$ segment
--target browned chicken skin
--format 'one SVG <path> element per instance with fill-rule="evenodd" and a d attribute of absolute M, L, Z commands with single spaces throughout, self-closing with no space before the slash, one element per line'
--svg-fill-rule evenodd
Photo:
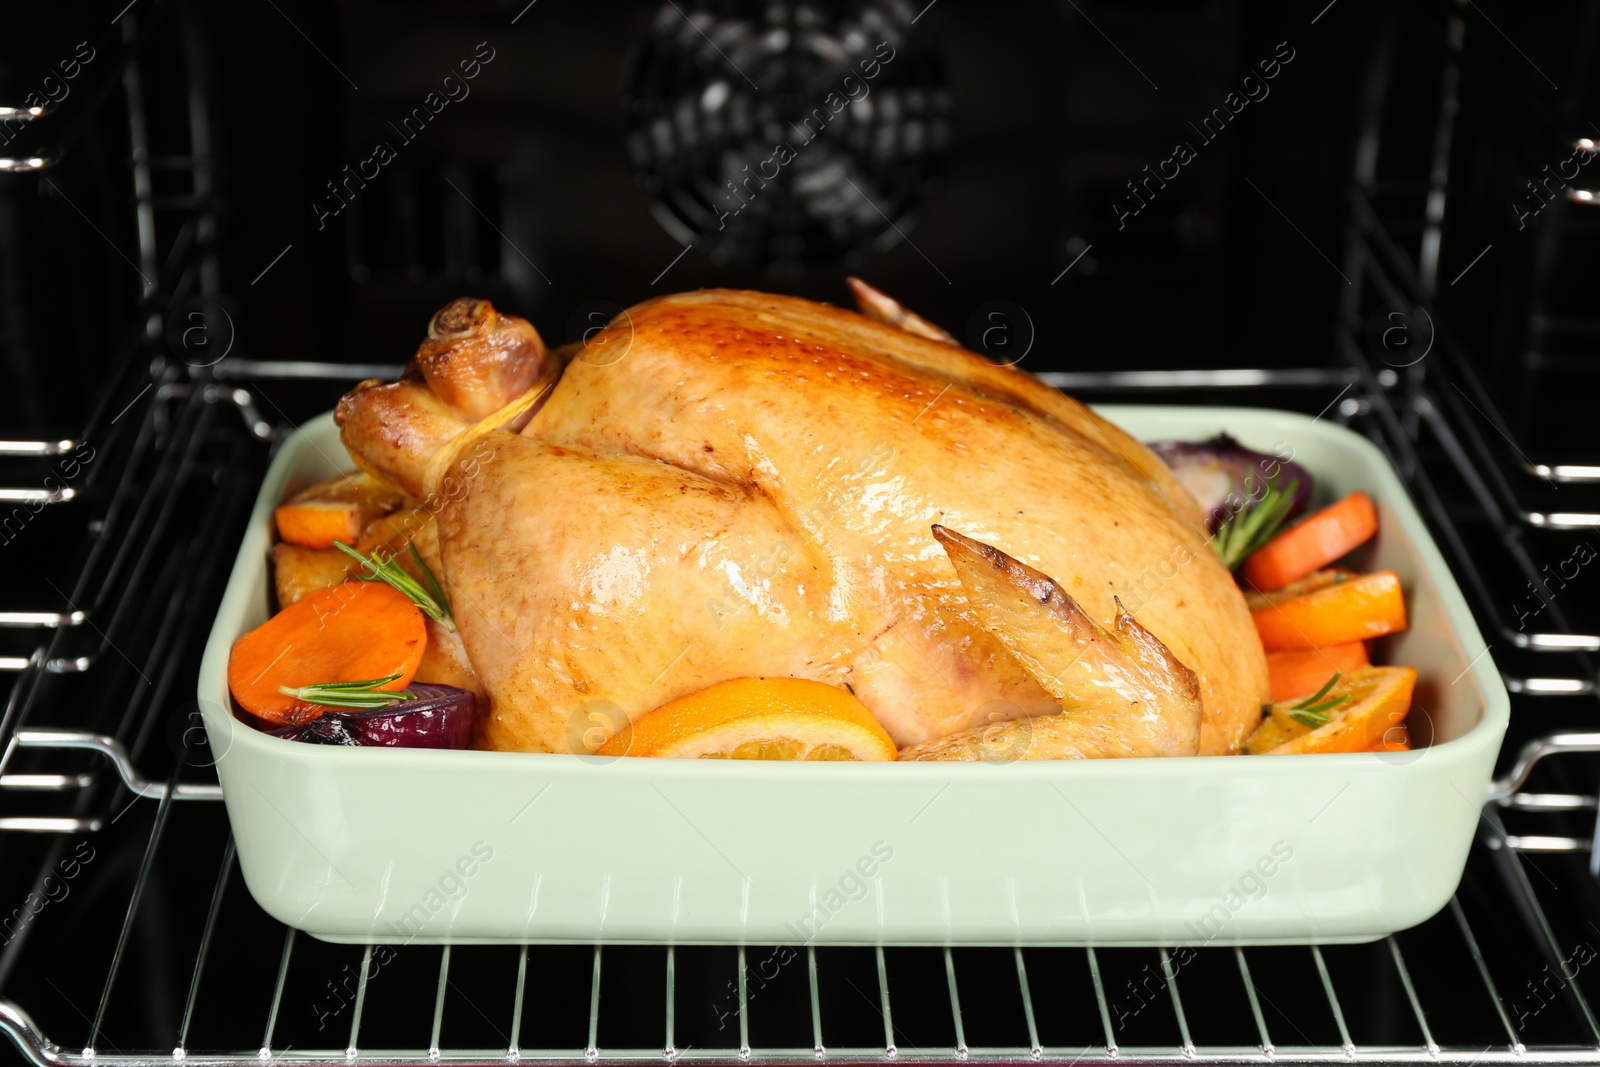
<path fill-rule="evenodd" d="M 1099 626 L 1055 580 L 998 550 L 935 524 L 933 534 L 947 552 L 962 583 L 969 605 L 985 626 L 1061 706 L 1063 713 L 981 726 L 906 749 L 901 760 L 995 760 L 1197 755 L 1203 714 L 1198 678 L 1114 599 L 1117 612 L 1113 631 Z"/>
<path fill-rule="evenodd" d="M 568 360 L 545 349 L 530 325 L 478 301 L 457 301 L 440 313 L 406 377 L 391 386 L 365 382 L 338 405 L 345 444 L 362 468 L 423 499 L 438 517 L 443 574 L 467 652 L 491 699 L 481 743 L 503 750 L 587 751 L 597 732 L 727 677 L 779 674 L 849 686 L 912 757 L 972 759 L 955 736 L 970 730 L 1027 730 L 1031 758 L 1235 751 L 1267 695 L 1264 655 L 1240 593 L 1207 546 L 1200 508 L 1152 453 L 1115 426 L 1028 375 L 967 352 L 869 286 L 857 289 L 871 316 L 764 293 L 712 290 L 660 298 L 631 308 Z M 1043 615 L 1027 607 L 1025 591 L 1055 588 Z"/>
<path fill-rule="evenodd" d="M 362 449 L 349 449 L 356 462 L 368 472 L 416 498 L 425 495 L 424 479 L 428 463 L 443 444 L 518 397 L 537 381 L 560 370 L 557 360 L 550 359 L 539 333 L 522 318 L 498 314 L 487 301 L 460 298 L 443 307 L 430 322 L 427 335 L 399 381 L 387 385 L 376 379 L 364 381 L 341 400 L 335 413 L 346 441 L 362 441 Z"/>

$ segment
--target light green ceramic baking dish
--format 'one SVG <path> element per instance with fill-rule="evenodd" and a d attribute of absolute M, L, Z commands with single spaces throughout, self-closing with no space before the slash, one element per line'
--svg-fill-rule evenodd
<path fill-rule="evenodd" d="M 1435 745 L 1409 754 L 898 765 L 606 759 L 554 755 L 332 748 L 282 741 L 235 723 L 224 672 L 231 642 L 268 616 L 270 510 L 286 493 L 349 465 L 330 415 L 312 421 L 287 441 L 264 482 L 206 650 L 198 690 L 247 886 L 263 908 L 286 924 L 335 942 L 548 941 L 621 942 L 1186 945 L 1364 941 L 1419 923 L 1444 906 L 1458 883 L 1508 717 L 1508 696 L 1454 580 L 1380 451 L 1347 428 L 1295 414 L 1255 409 L 1108 406 L 1102 412 L 1140 438 L 1205 439 L 1222 430 L 1265 452 L 1283 444 L 1318 477 L 1323 499 L 1364 488 L 1379 504 L 1382 528 L 1372 564 L 1400 572 L 1413 625 L 1381 652 L 1420 671 L 1412 722 L 1432 722 Z"/>

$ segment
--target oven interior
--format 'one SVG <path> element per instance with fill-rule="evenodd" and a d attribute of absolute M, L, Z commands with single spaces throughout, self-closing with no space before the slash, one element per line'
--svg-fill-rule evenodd
<path fill-rule="evenodd" d="M 205 5 L 193 0 L 120 1 L 9 12 L 1 63 L 0 227 L 0 537 L 0 1001 L 1 1057 L 40 1064 L 783 1061 L 1600 1062 L 1596 800 L 1594 527 L 1600 522 L 1600 459 L 1587 402 L 1597 382 L 1595 291 L 1592 99 L 1600 5 L 1582 3 L 1122 0 L 977 5 L 965 0 L 650 0 L 597 7 L 543 0 Z M 843 303 L 847 274 L 861 275 L 978 349 L 1090 401 L 1274 406 L 1323 415 L 1363 432 L 1391 458 L 1459 579 L 1515 702 L 1499 783 L 1456 899 L 1430 922 L 1367 946 L 1175 949 L 324 945 L 269 920 L 244 891 L 192 694 L 200 649 L 264 466 L 287 433 L 362 378 L 396 373 L 433 310 L 459 294 L 486 296 L 563 342 L 648 295 L 713 285 L 767 288 Z M 840 121 L 790 164 L 771 161 L 782 130 L 878 42 L 893 52 Z"/>

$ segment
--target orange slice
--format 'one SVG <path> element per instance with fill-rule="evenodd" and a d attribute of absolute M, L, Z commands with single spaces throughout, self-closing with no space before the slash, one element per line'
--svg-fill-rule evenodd
<path fill-rule="evenodd" d="M 1371 747 L 1366 750 L 1372 752 L 1406 752 L 1412 749 L 1410 734 L 1403 722 L 1390 727 Z"/>
<path fill-rule="evenodd" d="M 1312 728 L 1290 720 L 1274 716 L 1269 713 L 1246 740 L 1242 748 L 1243 755 L 1265 755 L 1307 733 L 1311 732 Z"/>
<path fill-rule="evenodd" d="M 1398 741 L 1410 705 L 1417 675 L 1413 668 L 1389 666 L 1377 667 L 1368 666 L 1351 671 L 1313 702 L 1311 693 L 1272 704 L 1264 721 L 1245 743 L 1246 754 L 1288 754 L 1353 752 L 1370 751 L 1387 741 Z M 1323 725 L 1314 723 L 1319 716 L 1328 719 Z"/>
<path fill-rule="evenodd" d="M 1320 570 L 1271 592 L 1263 592 L 1254 588 L 1245 588 L 1244 593 L 1248 608 L 1254 612 L 1266 607 L 1274 606 L 1343 582 L 1358 577 L 1357 572 L 1344 568 L 1329 568 Z"/>
<path fill-rule="evenodd" d="M 819 682 L 790 678 L 755 677 L 729 680 L 674 700 L 636 719 L 596 750 L 597 755 L 681 758 L 828 761 L 895 761 L 897 747 L 863 704 L 846 690 Z"/>
<path fill-rule="evenodd" d="M 1273 652 L 1321 647 L 1363 640 L 1407 629 L 1408 624 L 1401 584 L 1395 571 L 1385 571 L 1363 575 L 1330 585 L 1280 603 L 1253 610 L 1251 616 L 1266 652 Z"/>

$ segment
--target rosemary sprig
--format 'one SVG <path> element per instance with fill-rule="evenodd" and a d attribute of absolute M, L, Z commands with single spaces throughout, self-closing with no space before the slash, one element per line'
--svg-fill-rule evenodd
<path fill-rule="evenodd" d="M 1228 569 L 1235 570 L 1255 551 L 1277 534 L 1293 506 L 1294 496 L 1299 484 L 1298 478 L 1291 482 L 1287 489 L 1279 490 L 1277 471 L 1268 479 L 1265 492 L 1257 502 L 1249 502 L 1260 483 L 1254 484 L 1255 471 L 1246 474 L 1244 489 L 1245 502 L 1239 510 L 1224 520 L 1211 540 L 1212 546 Z"/>
<path fill-rule="evenodd" d="M 1323 699 L 1331 689 L 1335 686 L 1342 676 L 1342 672 L 1335 672 L 1329 679 L 1317 692 L 1306 698 L 1294 707 L 1298 709 L 1309 709 Z M 1338 697 L 1336 701 L 1346 699 L 1343 697 Z"/>
<path fill-rule="evenodd" d="M 394 703 L 417 699 L 415 695 L 408 692 L 383 690 L 379 688 L 401 677 L 399 673 L 377 679 L 343 682 L 320 683 L 299 687 L 279 686 L 279 693 L 309 703 L 332 707 L 365 710 L 384 708 Z"/>
<path fill-rule="evenodd" d="M 1331 720 L 1327 713 L 1347 700 L 1349 694 L 1344 694 L 1324 700 L 1329 692 L 1341 678 L 1342 674 L 1336 671 L 1325 684 L 1315 693 L 1293 706 L 1289 713 L 1290 717 L 1301 724 L 1315 728 L 1326 724 Z"/>
<path fill-rule="evenodd" d="M 417 563 L 428 584 L 426 588 L 396 563 L 393 557 L 384 558 L 375 553 L 368 556 L 341 542 L 333 541 L 334 546 L 366 567 L 370 573 L 358 575 L 359 579 L 365 581 L 383 581 L 407 596 L 429 618 L 442 623 L 448 631 L 455 632 L 456 628 L 446 599 L 434 575 L 423 561 L 413 542 L 408 543 L 413 558 Z"/>
<path fill-rule="evenodd" d="M 427 589 L 437 603 L 446 609 L 447 628 L 453 633 L 455 629 L 453 619 L 449 619 L 448 601 L 432 570 L 426 563 L 416 546 L 414 541 L 409 541 L 408 546 L 409 552 L 427 584 Z"/>

